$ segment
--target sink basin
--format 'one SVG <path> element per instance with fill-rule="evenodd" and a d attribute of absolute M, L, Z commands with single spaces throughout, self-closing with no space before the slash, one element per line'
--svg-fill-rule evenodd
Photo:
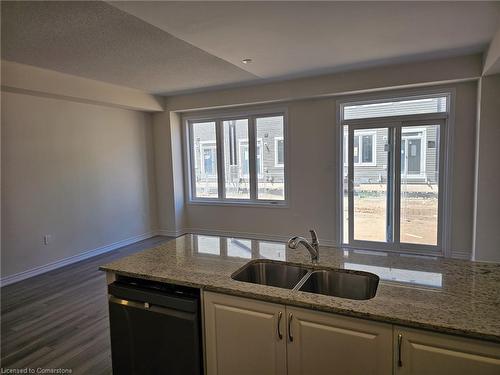
<path fill-rule="evenodd" d="M 335 270 L 321 270 L 312 272 L 304 283 L 300 286 L 299 291 L 321 294 L 338 297 L 357 300 L 364 300 L 373 298 L 375 296 L 379 280 L 378 276 L 367 272 L 346 270 Z"/>
<path fill-rule="evenodd" d="M 293 289 L 297 284 L 307 273 L 308 269 L 304 267 L 289 264 L 281 262 L 273 262 L 262 260 L 258 260 L 253 262 L 248 263 L 232 275 L 233 280 L 278 287 L 289 289 Z"/>
<path fill-rule="evenodd" d="M 379 281 L 379 276 L 368 272 L 339 269 L 317 269 L 315 270 L 310 267 L 286 263 L 267 260 L 256 260 L 248 263 L 238 270 L 231 276 L 234 280 L 295 290 L 356 300 L 365 300 L 373 298 L 376 293 Z"/>

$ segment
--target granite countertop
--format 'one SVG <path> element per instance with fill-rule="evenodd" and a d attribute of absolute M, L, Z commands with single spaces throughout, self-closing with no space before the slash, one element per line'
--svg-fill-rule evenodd
<path fill-rule="evenodd" d="M 100 267 L 100 269 L 118 274 L 171 283 L 202 288 L 208 290 L 323 311 L 336 313 L 390 323 L 500 342 L 500 264 L 483 263 L 434 257 L 356 250 L 347 250 L 328 247 L 321 247 L 319 266 L 369 271 L 381 278 L 375 298 L 368 300 L 352 300 L 231 280 L 231 274 L 252 259 L 262 258 L 310 265 L 310 256 L 305 248 L 288 249 L 285 243 L 187 234 L 171 241 Z"/>

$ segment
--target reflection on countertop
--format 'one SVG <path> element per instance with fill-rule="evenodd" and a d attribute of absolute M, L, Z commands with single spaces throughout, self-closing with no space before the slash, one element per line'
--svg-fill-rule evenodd
<path fill-rule="evenodd" d="M 321 248 L 319 266 L 367 271 L 378 275 L 381 280 L 375 297 L 369 300 L 357 301 L 236 281 L 230 277 L 233 272 L 252 259 L 266 259 L 311 265 L 310 256 L 305 249 L 288 249 L 284 243 L 270 241 L 188 234 L 153 248 L 121 259 L 101 267 L 100 269 L 120 274 L 198 287 L 210 290 L 314 309 L 409 326 L 424 328 L 500 342 L 500 265 L 424 256 L 356 250 L 350 250 L 327 247 Z"/>

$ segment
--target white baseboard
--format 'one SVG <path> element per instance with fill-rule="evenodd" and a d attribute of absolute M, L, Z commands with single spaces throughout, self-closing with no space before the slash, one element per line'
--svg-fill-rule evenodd
<path fill-rule="evenodd" d="M 73 256 L 52 262 L 45 265 L 0 278 L 0 287 L 6 286 L 49 271 L 83 260 L 108 252 L 112 251 L 139 241 L 153 237 L 158 234 L 156 230 L 152 232 L 149 232 L 122 240 L 117 242 L 84 252 Z"/>
<path fill-rule="evenodd" d="M 178 237 L 186 233 L 187 233 L 184 229 L 176 230 L 159 229 L 155 231 L 157 235 L 161 235 L 173 237 Z"/>

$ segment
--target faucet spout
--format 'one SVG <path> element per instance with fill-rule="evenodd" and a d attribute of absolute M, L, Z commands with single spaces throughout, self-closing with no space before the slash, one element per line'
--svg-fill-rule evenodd
<path fill-rule="evenodd" d="M 311 235 L 314 232 L 312 243 L 310 243 L 304 238 L 299 236 L 295 236 L 289 239 L 287 244 L 290 249 L 295 249 L 301 244 L 308 250 L 311 256 L 311 260 L 313 263 L 317 263 L 319 258 L 319 243 L 316 235 L 314 231 L 311 231 Z"/>

